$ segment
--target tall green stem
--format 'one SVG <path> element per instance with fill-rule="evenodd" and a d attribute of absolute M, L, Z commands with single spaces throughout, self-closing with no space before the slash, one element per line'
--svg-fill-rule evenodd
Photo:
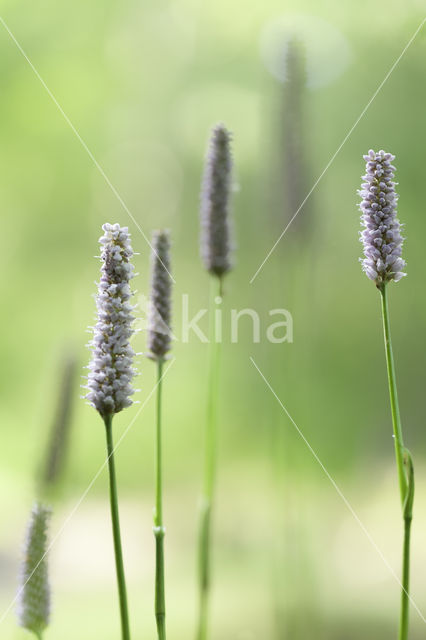
<path fill-rule="evenodd" d="M 216 296 L 222 297 L 222 280 L 213 276 L 211 280 L 211 292 L 209 330 L 210 337 L 209 372 L 207 415 L 205 438 L 205 453 L 203 489 L 200 519 L 198 561 L 199 559 L 199 614 L 197 636 L 197 640 L 206 640 L 208 627 L 208 611 L 211 580 L 210 572 L 211 556 L 211 528 L 216 470 L 217 446 L 217 405 L 221 349 L 221 339 L 216 339 L 215 306 L 215 300 Z"/>
<path fill-rule="evenodd" d="M 118 504 L 117 486 L 115 469 L 114 452 L 112 430 L 112 415 L 106 415 L 104 419 L 106 434 L 108 460 L 110 499 L 111 516 L 115 558 L 121 621 L 122 640 L 130 640 L 130 633 L 128 611 L 126 587 L 124 569 L 121 539 Z"/>
<path fill-rule="evenodd" d="M 410 550 L 410 541 L 413 503 L 414 495 L 414 473 L 412 460 L 409 451 L 404 447 L 397 391 L 395 369 L 391 339 L 387 293 L 387 286 L 383 285 L 379 290 L 381 294 L 383 325 L 391 410 L 394 436 L 394 440 L 403 518 L 404 522 L 404 533 L 402 567 L 402 581 L 401 604 L 398 640 L 406 640 L 408 636 L 409 606 Z"/>
<path fill-rule="evenodd" d="M 163 525 L 162 504 L 162 400 L 162 378 L 163 360 L 159 358 L 158 363 L 157 402 L 156 446 L 156 501 L 154 519 L 154 532 L 156 543 L 156 567 L 155 590 L 155 614 L 157 626 L 158 640 L 166 640 L 165 613 L 165 590 L 164 567 L 164 540 L 165 530 Z"/>
<path fill-rule="evenodd" d="M 403 588 L 401 594 L 401 609 L 399 629 L 399 640 L 405 640 L 408 636 L 409 610 L 409 591 L 410 569 L 410 547 L 411 519 L 404 519 L 404 531 L 403 554 L 403 569 L 402 582 Z"/>
<path fill-rule="evenodd" d="M 385 285 L 380 289 L 382 304 L 382 312 L 384 336 L 386 356 L 388 379 L 391 409 L 394 437 L 394 442 L 399 482 L 401 502 L 403 506 L 407 489 L 407 482 L 404 467 L 404 448 L 400 415 L 397 391 L 395 369 L 391 339 L 387 293 L 387 286 Z"/>

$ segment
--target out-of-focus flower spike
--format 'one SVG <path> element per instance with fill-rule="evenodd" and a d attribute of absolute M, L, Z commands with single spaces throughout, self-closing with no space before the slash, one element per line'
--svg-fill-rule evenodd
<path fill-rule="evenodd" d="M 50 590 L 48 577 L 47 554 L 47 546 L 48 542 L 47 531 L 51 512 L 49 508 L 40 503 L 35 503 L 32 510 L 24 547 L 24 557 L 20 579 L 20 585 L 18 593 L 18 603 L 17 612 L 19 625 L 39 636 L 49 624 L 50 610 Z"/>
<path fill-rule="evenodd" d="M 171 337 L 171 297 L 172 281 L 170 273 L 170 240 L 168 231 L 156 231 L 153 235 L 152 243 L 153 249 L 151 255 L 151 289 L 148 319 L 148 356 L 152 359 L 157 361 L 165 358 L 170 349 Z"/>
<path fill-rule="evenodd" d="M 201 198 L 201 241 L 200 252 L 205 268 L 211 273 L 221 278 L 232 268 L 232 249 L 230 215 L 230 199 L 232 162 L 230 146 L 231 136 L 223 124 L 219 124 L 213 128 L 206 160 Z"/>

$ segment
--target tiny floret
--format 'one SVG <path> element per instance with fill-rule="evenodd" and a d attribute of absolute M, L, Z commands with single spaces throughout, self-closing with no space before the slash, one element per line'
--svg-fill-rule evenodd
<path fill-rule="evenodd" d="M 38 635 L 48 626 L 50 613 L 50 590 L 48 578 L 47 555 L 47 530 L 51 512 L 49 508 L 40 503 L 35 503 L 32 510 L 24 547 L 24 558 L 20 578 L 20 584 L 17 601 L 18 602 L 17 611 L 18 621 L 20 626 Z"/>
<path fill-rule="evenodd" d="M 230 147 L 231 135 L 223 125 L 220 124 L 213 128 L 206 160 L 201 198 L 201 255 L 205 268 L 211 273 L 220 278 L 232 268 L 231 246 L 230 203 L 232 161 Z"/>
<path fill-rule="evenodd" d="M 362 199 L 360 204 L 361 216 L 361 223 L 364 228 L 359 236 L 364 248 L 364 259 L 361 260 L 364 271 L 369 279 L 373 280 L 379 288 L 392 280 L 396 282 L 406 275 L 403 270 L 406 264 L 402 257 L 402 249 L 403 239 L 401 235 L 401 225 L 397 217 L 397 204 L 398 196 L 395 190 L 394 174 L 395 168 L 392 164 L 395 156 L 382 150 L 378 152 L 371 150 L 364 157 L 366 164 L 366 173 L 363 177 L 363 182 L 359 194 Z"/>
<path fill-rule="evenodd" d="M 119 226 L 119 224 L 103 224 L 104 235 L 100 238 L 102 267 L 96 302 L 97 318 L 93 338 L 89 345 L 92 350 L 92 357 L 90 362 L 87 387 L 89 391 L 86 397 L 94 408 L 104 417 L 117 413 L 132 404 L 131 396 L 135 392 L 130 383 L 135 374 L 132 364 L 135 353 L 129 343 L 131 337 L 134 332 L 132 328 L 134 307 L 130 302 L 132 294 L 129 283 L 133 276 L 134 268 L 130 261 L 133 255 L 128 228 Z"/>
<path fill-rule="evenodd" d="M 170 349 L 171 337 L 171 298 L 172 280 L 170 270 L 170 244 L 169 233 L 166 231 L 158 231 L 153 233 L 151 260 L 151 289 L 148 322 L 148 357 L 156 361 L 163 360 Z"/>

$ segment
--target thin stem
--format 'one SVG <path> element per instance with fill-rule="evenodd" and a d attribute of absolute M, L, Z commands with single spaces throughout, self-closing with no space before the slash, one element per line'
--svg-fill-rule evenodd
<path fill-rule="evenodd" d="M 205 447 L 204 494 L 205 498 L 211 502 L 213 498 L 216 469 L 217 447 L 217 404 L 221 347 L 221 340 L 217 339 L 216 332 L 215 311 L 216 297 L 222 298 L 222 280 L 212 276 L 211 283 L 210 318 L 209 321 L 209 345 L 210 349 L 209 358 L 209 376 L 207 410 L 206 437 Z"/>
<path fill-rule="evenodd" d="M 155 614 L 157 626 L 158 640 L 166 640 L 165 613 L 165 590 L 164 567 L 164 540 L 165 530 L 163 525 L 162 504 L 162 400 L 162 378 L 163 360 L 159 358 L 157 371 L 158 375 L 157 390 L 157 410 L 156 433 L 156 502 L 154 518 L 154 532 L 156 543 L 156 566 L 155 589 Z"/>
<path fill-rule="evenodd" d="M 399 482 L 401 503 L 404 504 L 407 490 L 407 481 L 404 466 L 404 448 L 400 415 L 397 391 L 395 369 L 391 339 L 388 304 L 387 293 L 387 286 L 383 285 L 380 289 L 382 305 L 382 314 L 387 367 L 389 390 L 394 437 L 395 450 Z"/>
<path fill-rule="evenodd" d="M 407 640 L 408 634 L 409 610 L 410 552 L 410 542 L 413 504 L 414 496 L 414 472 L 411 454 L 404 446 L 403 441 L 396 382 L 395 367 L 391 339 L 387 293 L 387 286 L 383 285 L 379 288 L 381 295 L 383 323 L 389 389 L 395 448 L 397 466 L 404 527 L 403 554 L 402 563 L 402 584 L 400 618 L 398 640 Z"/>
<path fill-rule="evenodd" d="M 119 518 L 118 503 L 117 487 L 114 456 L 114 452 L 112 430 L 112 415 L 108 415 L 104 417 L 106 433 L 108 460 L 110 499 L 111 516 L 115 558 L 117 581 L 118 587 L 121 622 L 122 640 L 130 640 L 130 634 L 127 599 L 124 569 Z"/>
<path fill-rule="evenodd" d="M 211 277 L 211 292 L 209 330 L 210 336 L 209 374 L 206 432 L 205 437 L 205 454 L 203 492 L 200 516 L 199 545 L 199 615 L 197 635 L 197 640 L 203 640 L 207 639 L 208 619 L 208 605 L 211 580 L 210 576 L 211 552 L 211 526 L 216 470 L 217 448 L 217 405 L 221 349 L 221 339 L 216 340 L 215 301 L 216 296 L 222 297 L 222 278 Z"/>
<path fill-rule="evenodd" d="M 410 551 L 411 519 L 404 519 L 404 532 L 403 555 L 402 588 L 401 595 L 401 610 L 399 632 L 399 640 L 405 640 L 408 636 L 409 608 L 409 592 L 410 570 Z"/>
<path fill-rule="evenodd" d="M 401 612 L 399 635 L 399 640 L 405 640 L 408 636 L 409 603 L 410 561 L 410 540 L 415 486 L 414 485 L 414 468 L 412 458 L 409 451 L 405 448 L 404 457 L 404 462 L 406 466 L 407 474 L 407 492 L 403 507 L 404 527 L 403 559 L 402 574 Z"/>

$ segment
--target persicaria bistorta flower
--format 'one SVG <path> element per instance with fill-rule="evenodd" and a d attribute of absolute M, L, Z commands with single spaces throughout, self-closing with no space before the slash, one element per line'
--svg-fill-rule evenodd
<path fill-rule="evenodd" d="M 364 157 L 366 164 L 366 173 L 363 177 L 363 181 L 359 195 L 363 198 L 360 204 L 361 216 L 361 222 L 364 229 L 359 236 L 364 248 L 363 271 L 379 288 L 392 280 L 396 282 L 406 275 L 403 271 L 406 264 L 401 256 L 403 240 L 401 233 L 401 225 L 397 217 L 397 204 L 398 196 L 395 190 L 394 174 L 395 168 L 392 164 L 395 156 L 382 150 L 378 152 L 371 150 Z"/>
<path fill-rule="evenodd" d="M 38 636 L 48 626 L 50 613 L 50 590 L 48 578 L 47 555 L 47 531 L 51 510 L 47 507 L 40 503 L 35 503 L 32 510 L 24 547 L 24 559 L 20 579 L 20 586 L 18 594 L 18 603 L 17 612 L 19 625 L 34 633 Z"/>
<path fill-rule="evenodd" d="M 170 244 L 169 233 L 166 231 L 158 231 L 153 233 L 153 248 L 151 256 L 151 290 L 148 323 L 148 356 L 152 359 L 157 361 L 164 359 L 170 349 L 171 335 L 170 322 L 171 324 L 171 296 L 172 280 L 170 272 Z"/>
<path fill-rule="evenodd" d="M 106 223 L 102 228 L 105 234 L 100 238 L 102 267 L 96 302 L 97 310 L 97 322 L 94 328 L 94 336 L 90 344 L 92 351 L 92 358 L 90 362 L 87 387 L 90 391 L 86 396 L 92 406 L 104 417 L 118 412 L 132 404 L 131 395 L 135 392 L 130 383 L 136 371 L 131 367 L 135 353 L 128 342 L 134 332 L 132 328 L 134 307 L 130 302 L 132 294 L 129 283 L 133 276 L 134 268 L 130 261 L 133 255 L 128 228 Z"/>
<path fill-rule="evenodd" d="M 232 268 L 231 251 L 231 237 L 229 206 L 231 186 L 231 177 L 232 161 L 230 147 L 231 136 L 224 125 L 220 124 L 213 128 L 209 149 L 207 154 L 201 198 L 201 256 L 206 269 L 211 273 L 221 278 L 227 272 Z"/>

